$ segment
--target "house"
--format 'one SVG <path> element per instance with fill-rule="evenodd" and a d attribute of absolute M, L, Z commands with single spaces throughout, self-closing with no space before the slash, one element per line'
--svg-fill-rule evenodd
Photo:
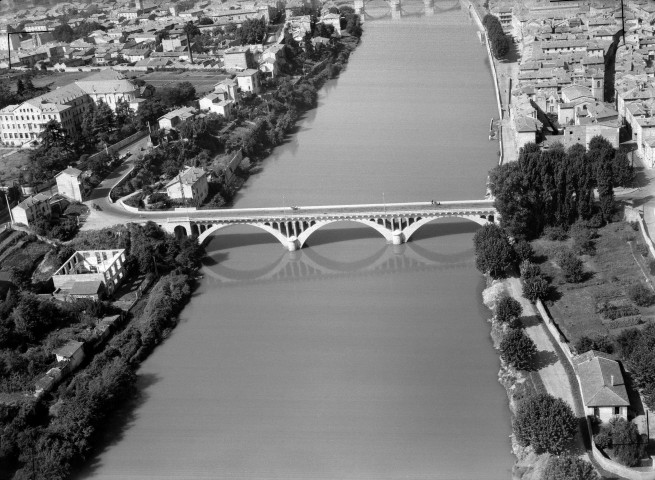
<path fill-rule="evenodd" d="M 259 71 L 254 69 L 247 69 L 242 72 L 238 73 L 236 77 L 239 87 L 242 92 L 250 92 L 254 94 L 258 94 L 261 89 L 259 77 Z"/>
<path fill-rule="evenodd" d="M 72 200 L 79 201 L 83 201 L 82 193 L 80 188 L 81 182 L 82 171 L 72 167 L 69 167 L 58 173 L 55 177 L 59 195 L 63 195 Z"/>
<path fill-rule="evenodd" d="M 199 103 L 201 110 L 208 110 L 211 112 L 216 113 L 225 117 L 228 118 L 230 117 L 232 109 L 234 102 L 231 100 L 227 100 L 223 98 L 224 96 L 217 93 L 211 93 L 200 99 Z"/>
<path fill-rule="evenodd" d="M 208 186 L 206 173 L 202 168 L 190 167 L 186 167 L 183 171 L 171 180 L 166 186 L 167 195 L 172 199 L 183 199 L 192 200 L 199 204 L 207 197 L 208 191 Z"/>
<path fill-rule="evenodd" d="M 107 340 L 111 334 L 114 327 L 119 320 L 121 315 L 114 315 L 112 316 L 103 317 L 96 325 L 94 332 L 97 339 L 96 344 L 100 344 Z"/>
<path fill-rule="evenodd" d="M 71 340 L 60 348 L 54 351 L 57 362 L 65 362 L 68 364 L 65 368 L 69 371 L 73 370 L 84 360 L 84 343 L 77 341 Z"/>
<path fill-rule="evenodd" d="M 628 410 L 630 404 L 621 369 L 620 364 L 602 352 L 592 350 L 573 358 L 574 367 L 579 381 L 586 413 L 599 419 L 605 423 L 615 416 L 619 416 L 627 420 Z"/>
<path fill-rule="evenodd" d="M 159 126 L 161 129 L 170 130 L 175 128 L 179 124 L 188 119 L 193 118 L 196 114 L 196 109 L 192 107 L 182 107 L 167 113 L 158 119 Z"/>
<path fill-rule="evenodd" d="M 76 251 L 54 274 L 52 278 L 56 296 L 75 298 L 97 298 L 104 292 L 110 295 L 114 292 L 126 274 L 125 267 L 125 250 L 120 248 L 115 250 L 90 250 Z"/>
<path fill-rule="evenodd" d="M 530 116 L 520 115 L 515 117 L 514 126 L 516 133 L 516 145 L 517 149 L 524 147 L 528 142 L 536 143 L 543 127 L 543 124 L 537 119 Z"/>
<path fill-rule="evenodd" d="M 44 193 L 40 193 L 29 197 L 21 202 L 12 209 L 13 222 L 28 226 L 36 220 L 36 219 L 45 217 L 50 218 L 52 214 L 51 206 L 49 202 L 50 197 Z"/>
<path fill-rule="evenodd" d="M 223 100 L 232 100 L 238 104 L 240 100 L 240 90 L 238 82 L 232 78 L 223 80 L 214 86 L 214 93 L 221 95 L 225 95 L 225 99 L 224 97 Z"/>
<path fill-rule="evenodd" d="M 224 67 L 229 70 L 230 69 L 244 70 L 249 68 L 254 63 L 252 51 L 246 46 L 237 46 L 226 49 L 224 53 Z"/>

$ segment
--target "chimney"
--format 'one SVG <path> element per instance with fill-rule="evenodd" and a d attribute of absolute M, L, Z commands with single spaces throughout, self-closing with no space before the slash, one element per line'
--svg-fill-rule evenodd
<path fill-rule="evenodd" d="M 611 375 L 610 381 L 610 385 L 613 386 L 615 385 L 614 380 L 614 375 Z"/>

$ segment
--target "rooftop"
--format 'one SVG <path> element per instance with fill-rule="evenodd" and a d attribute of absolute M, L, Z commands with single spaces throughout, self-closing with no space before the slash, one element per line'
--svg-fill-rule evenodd
<path fill-rule="evenodd" d="M 573 360 L 581 385 L 584 404 L 588 407 L 600 407 L 629 406 L 630 404 L 619 363 L 600 352 L 592 350 L 576 357 Z"/>

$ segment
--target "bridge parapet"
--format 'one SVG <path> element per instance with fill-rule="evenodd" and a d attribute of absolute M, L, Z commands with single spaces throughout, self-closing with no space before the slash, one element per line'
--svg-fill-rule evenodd
<path fill-rule="evenodd" d="M 291 252 L 303 247 L 311 235 L 319 229 L 332 223 L 347 221 L 360 223 L 376 230 L 390 243 L 398 245 L 408 241 L 415 232 L 424 225 L 440 218 L 461 218 L 476 222 L 481 225 L 498 220 L 498 215 L 493 203 L 487 200 L 480 201 L 424 202 L 418 203 L 296 207 L 281 209 L 231 209 L 189 212 L 183 216 L 174 216 L 167 219 L 162 225 L 166 230 L 179 236 L 191 234 L 197 236 L 201 244 L 217 230 L 236 225 L 249 225 L 263 230 L 273 235 Z"/>

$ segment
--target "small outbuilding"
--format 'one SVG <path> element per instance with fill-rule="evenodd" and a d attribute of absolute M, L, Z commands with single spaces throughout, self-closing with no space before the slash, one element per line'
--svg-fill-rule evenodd
<path fill-rule="evenodd" d="M 83 200 L 82 196 L 82 192 L 80 187 L 81 183 L 82 171 L 73 167 L 69 167 L 58 173 L 55 177 L 58 189 L 58 193 L 72 200 L 81 202 Z"/>
<path fill-rule="evenodd" d="M 58 362 L 66 362 L 67 364 L 66 368 L 70 371 L 74 370 L 81 363 L 84 358 L 84 343 L 77 341 L 71 340 L 60 348 L 55 351 L 54 353 Z"/>

